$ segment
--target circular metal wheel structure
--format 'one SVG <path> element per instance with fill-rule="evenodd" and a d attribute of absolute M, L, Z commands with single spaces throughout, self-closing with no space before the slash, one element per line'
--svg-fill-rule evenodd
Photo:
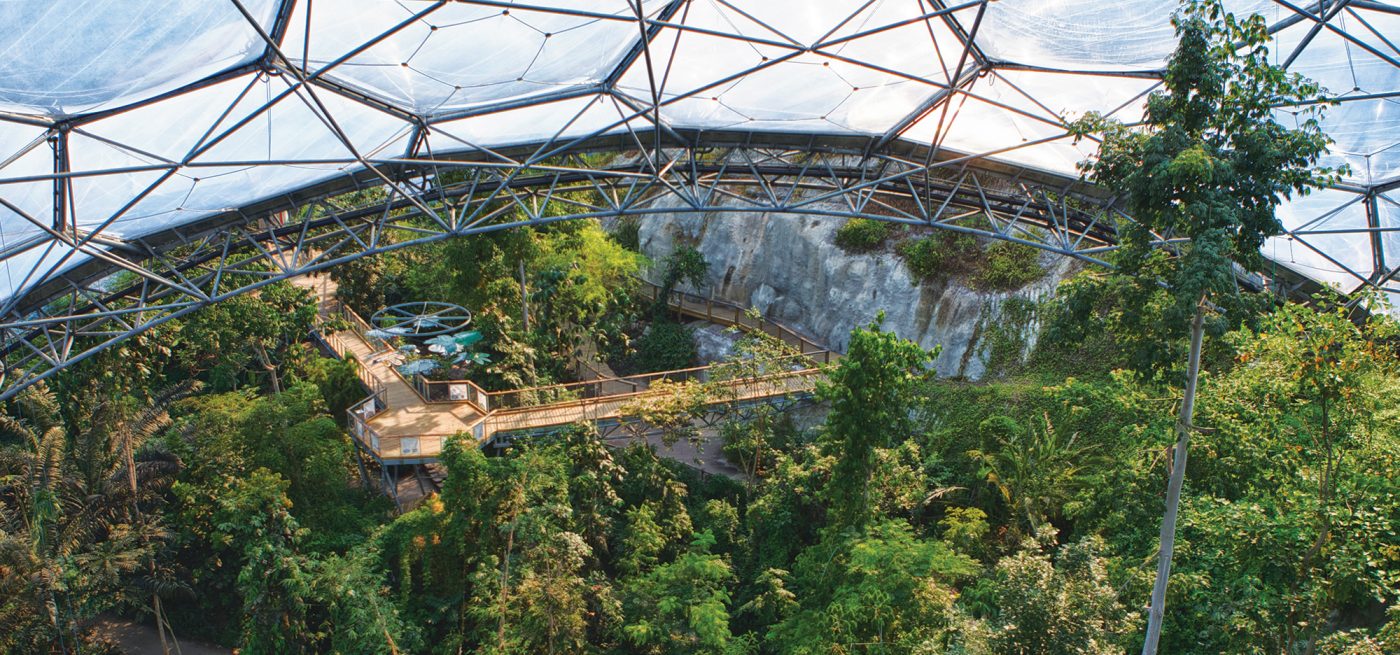
<path fill-rule="evenodd" d="M 449 334 L 465 329 L 471 322 L 471 312 L 457 304 L 434 301 L 413 301 L 389 306 L 379 310 L 372 315 L 370 323 L 375 327 L 409 339 L 425 338 Z"/>

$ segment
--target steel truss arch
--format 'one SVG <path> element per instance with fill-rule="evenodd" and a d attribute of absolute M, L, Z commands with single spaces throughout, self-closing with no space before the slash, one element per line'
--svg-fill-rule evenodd
<path fill-rule="evenodd" d="M 625 143 L 611 138 L 531 166 L 512 167 L 490 162 L 445 159 L 397 165 L 398 186 L 374 185 L 370 180 L 342 181 L 187 227 L 160 240 L 138 240 L 121 245 L 127 261 L 142 268 L 142 274 L 127 273 L 123 284 L 101 260 L 79 266 L 25 298 L 44 300 L 16 305 L 0 317 L 6 372 L 0 400 L 131 337 L 209 305 L 296 276 L 321 271 L 359 258 L 450 238 L 576 219 L 671 214 L 777 213 L 843 219 L 864 218 L 947 230 L 1014 242 L 1101 265 L 1125 217 L 1094 186 L 946 152 L 943 161 L 925 166 L 925 152 L 913 147 L 900 154 L 870 155 L 858 141 L 839 148 L 806 142 L 799 145 L 757 144 L 750 134 L 747 144 L 700 148 L 673 146 L 657 151 L 615 149 Z M 336 205 L 355 192 L 373 198 L 354 206 Z"/>
<path fill-rule="evenodd" d="M 0 94 L 0 400 L 145 330 L 237 294 L 368 255 L 442 239 L 576 218 L 678 213 L 776 212 L 836 218 L 861 217 L 984 235 L 1101 264 L 1126 216 L 1113 209 L 1113 199 L 1076 178 L 1062 101 L 1127 120 L 1160 79 L 1163 48 L 1135 28 L 1161 29 L 1170 13 L 1145 0 L 1110 6 L 947 0 L 800 3 L 679 0 L 469 0 L 420 2 L 240 0 L 182 4 L 161 0 L 131 0 L 177 38 L 180 12 L 229 13 L 221 27 L 246 36 L 208 44 L 224 67 L 186 58 L 203 77 L 144 78 L 140 65 L 120 90 L 104 86 L 115 70 L 76 90 L 80 103 L 46 83 Z M 1252 280 L 1291 291 L 1367 286 L 1400 294 L 1400 132 L 1400 51 L 1387 34 L 1400 11 L 1385 2 L 1226 1 L 1266 15 L 1281 66 L 1332 77 L 1340 135 L 1334 158 L 1358 171 L 1291 216 L 1271 280 Z M 519 29 L 527 48 L 484 53 L 527 62 L 525 70 L 485 81 L 472 79 L 473 39 L 450 37 L 479 20 L 492 27 L 471 34 L 489 38 L 497 27 Z M 538 28 L 540 22 L 599 36 L 586 58 L 562 45 L 568 71 L 537 81 L 525 75 L 567 33 Z M 802 103 L 763 87 L 788 76 L 810 81 L 817 101 Z M 349 6 L 388 9 L 341 30 L 318 22 Z M 104 16 L 69 15 L 63 33 L 103 27 Z M 465 69 L 419 66 L 421 52 Z M 245 179 L 253 189 L 219 187 L 221 179 Z M 856 104 L 881 120 L 857 124 Z M 183 56 L 178 43 L 160 51 L 173 60 Z M 1112 20 L 1118 10 L 1140 22 Z M 1279 107 L 1280 120 L 1301 107 Z M 394 70 L 390 85 L 374 76 Z"/>

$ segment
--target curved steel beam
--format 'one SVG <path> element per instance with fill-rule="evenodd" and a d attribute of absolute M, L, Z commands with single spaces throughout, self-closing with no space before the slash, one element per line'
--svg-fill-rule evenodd
<path fill-rule="evenodd" d="M 723 149 L 672 147 L 650 152 L 613 150 L 611 164 L 597 165 L 600 143 L 535 165 L 503 166 L 493 161 L 433 161 L 437 175 L 426 176 L 423 162 L 398 163 L 392 172 L 398 183 L 391 187 L 361 174 L 172 231 L 122 243 L 123 258 L 150 274 L 123 278 L 102 260 L 89 260 L 33 291 L 0 318 L 0 352 L 6 368 L 0 399 L 140 333 L 211 304 L 292 277 L 371 255 L 439 240 L 556 221 L 615 216 L 773 212 L 837 218 L 861 217 L 968 233 L 1020 243 L 1097 263 L 1112 246 L 1119 217 L 1088 187 L 1023 170 L 1018 174 L 945 154 L 945 164 L 929 167 L 912 158 L 862 155 L 860 143 L 847 151 L 751 145 Z M 340 206 L 348 194 L 369 197 L 355 206 Z M 437 221 L 422 213 L 426 205 L 443 217 Z"/>

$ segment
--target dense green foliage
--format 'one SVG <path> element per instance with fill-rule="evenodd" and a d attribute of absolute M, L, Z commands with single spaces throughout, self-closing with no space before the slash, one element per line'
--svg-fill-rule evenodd
<path fill-rule="evenodd" d="M 677 370 L 694 366 L 697 354 L 693 331 L 685 325 L 669 321 L 660 321 L 652 324 L 643 334 L 636 344 L 637 351 L 635 361 L 638 368 L 643 372 Z"/>
<path fill-rule="evenodd" d="M 617 219 L 608 235 L 621 246 L 630 251 L 640 253 L 641 249 L 640 235 L 641 221 L 639 217 L 629 215 Z"/>
<path fill-rule="evenodd" d="M 986 288 L 1002 291 L 1018 289 L 1044 276 L 1044 271 L 1039 262 L 1040 252 L 1029 245 L 1004 241 L 998 241 L 991 244 L 984 250 L 982 263 L 975 277 L 977 283 Z"/>
<path fill-rule="evenodd" d="M 351 365 L 322 357 L 304 339 L 315 317 L 311 297 L 288 284 L 272 285 L 139 336 L 18 397 L 0 410 L 0 653 L 99 652 L 84 627 L 102 613 L 150 622 L 157 613 L 181 636 L 199 636 L 251 653 L 598 653 L 988 655 L 1128 653 L 1142 646 L 1178 392 L 1160 363 L 1183 346 L 1181 294 L 1213 294 L 1223 311 L 1206 351 L 1162 651 L 1183 654 L 1379 655 L 1400 650 L 1400 329 L 1383 314 L 1364 315 L 1327 296 L 1238 320 L 1250 300 L 1219 284 L 1220 253 L 1251 248 L 1272 224 L 1271 199 L 1305 181 L 1298 160 L 1259 146 L 1280 134 L 1224 134 L 1223 118 L 1201 116 L 1195 132 L 1118 133 L 1125 159 L 1104 159 L 1096 175 L 1184 180 L 1147 223 L 1201 240 L 1166 255 L 1130 241 L 1125 276 L 1085 272 L 1041 308 L 1019 303 L 1001 314 L 1047 330 L 1029 361 L 1020 361 L 1022 326 L 985 326 L 993 382 L 939 381 L 928 369 L 936 355 L 873 324 L 858 329 L 811 396 L 758 405 L 739 402 L 726 382 L 789 369 L 791 348 L 773 337 L 750 334 L 706 380 L 659 383 L 625 409 L 636 419 L 604 442 L 593 425 L 576 425 L 487 452 L 465 435 L 447 442 L 442 492 L 401 513 L 363 487 L 340 417 L 363 393 Z M 336 271 L 343 299 L 363 314 L 400 299 L 439 299 L 471 307 L 492 362 L 472 372 L 491 389 L 562 381 L 585 344 L 656 370 L 690 364 L 696 347 L 686 328 L 632 293 L 643 263 L 627 222 L 610 237 L 595 222 L 496 231 L 357 261 Z M 953 270 L 989 290 L 1022 287 L 1042 270 L 1024 247 L 935 234 L 895 246 L 917 277 L 928 279 Z M 1205 92 L 1151 100 L 1156 110 L 1194 115 L 1240 101 L 1229 71 L 1198 62 L 1200 70 L 1173 72 Z M 731 457 L 744 475 L 708 475 L 659 455 L 646 439 L 616 440 L 656 431 L 667 445 L 682 437 Z M 697 249 L 684 245 L 661 263 L 664 287 L 704 283 L 707 266 Z M 850 221 L 840 231 L 872 250 L 894 236 L 886 223 Z M 1241 187 L 1243 169 L 1268 164 L 1287 172 L 1275 185 Z M 1206 148 L 1178 148 L 1188 137 L 1218 141 Z M 1258 25 L 1244 24 L 1228 33 L 1256 39 Z"/>
<path fill-rule="evenodd" d="M 973 250 L 976 246 L 975 239 L 969 235 L 958 235 L 954 237 L 942 234 L 937 234 L 900 241 L 895 250 L 903 259 L 911 274 L 915 279 L 930 280 L 945 276 L 959 262 L 955 261 L 959 254 Z"/>
<path fill-rule="evenodd" d="M 0 572 L 6 600 L 0 607 L 0 652 L 93 652 L 83 626 L 100 612 L 146 616 L 158 607 L 175 632 L 242 644 L 248 653 L 320 652 L 334 646 L 344 652 L 383 652 L 384 631 L 364 632 L 364 611 L 376 608 L 378 624 L 411 640 L 413 631 L 395 622 L 393 606 L 375 606 L 380 570 L 369 565 L 367 536 L 388 514 L 388 504 L 350 486 L 349 440 L 326 412 L 328 402 L 340 404 L 363 397 L 356 378 L 343 363 L 323 359 L 303 342 L 316 308 L 307 294 L 284 282 L 164 326 L 156 339 L 140 339 L 58 378 L 55 387 L 75 392 L 57 396 L 37 387 L 9 405 L 0 421 L 0 484 Z M 365 583 L 362 602 L 350 608 L 340 587 L 346 579 Z M 203 386 L 203 394 L 177 401 Z"/>
<path fill-rule="evenodd" d="M 772 410 L 745 410 L 718 419 L 724 445 L 752 476 L 744 480 L 704 477 L 640 444 L 611 449 L 587 425 L 521 444 L 495 457 L 455 440 L 443 459 L 449 475 L 442 493 L 401 516 L 356 489 L 345 436 L 325 412 L 344 368 L 292 344 L 271 350 L 279 389 L 204 390 L 179 402 L 151 386 L 204 356 L 175 351 L 147 358 L 148 399 L 104 403 L 32 393 L 7 408 L 0 566 L 4 566 L 3 651 L 29 652 L 83 639 L 81 624 L 99 611 L 146 616 L 156 592 L 175 631 L 239 645 L 249 653 L 317 652 L 878 653 L 1124 653 L 1141 640 L 1173 400 L 1164 383 L 1106 369 L 1125 360 L 1131 335 L 1102 335 L 1103 363 L 1075 361 L 1079 377 L 1065 378 L 1064 354 L 1044 348 L 1003 382 L 976 384 L 935 380 L 924 373 L 931 354 L 875 326 L 854 331 L 846 354 L 819 391 L 816 423 Z M 1176 653 L 1385 653 L 1395 642 L 1400 527 L 1400 382 L 1392 322 L 1289 304 L 1251 329 L 1229 332 L 1202 387 L 1199 446 L 1189 479 L 1163 649 Z M 755 375 L 782 347 L 755 336 L 716 377 Z M 722 393 L 723 386 L 685 387 L 681 404 L 644 413 L 660 423 L 685 422 L 700 394 Z M 125 489 L 124 443 L 140 469 L 136 514 Z M 64 385 L 106 389 L 129 378 L 83 373 Z M 255 359 L 230 378 L 271 380 Z M 1041 309 L 1052 327 L 1073 318 L 1062 304 Z M 1103 321 L 1121 313 L 1121 297 L 1100 298 Z M 129 361 L 148 352 L 139 343 L 125 352 Z"/>
<path fill-rule="evenodd" d="M 895 247 L 896 253 L 902 258 L 912 277 L 917 280 L 930 281 L 955 276 L 966 278 L 974 287 L 992 291 L 1013 291 L 1044 277 L 1045 271 L 1039 260 L 1040 252 L 1029 245 L 1004 241 L 994 241 L 983 244 L 978 238 L 968 234 L 942 232 L 900 240 Z"/>
<path fill-rule="evenodd" d="M 887 222 L 862 218 L 854 218 L 849 220 L 837 230 L 834 238 L 836 245 L 850 252 L 867 252 L 877 249 L 890 237 L 894 230 L 894 225 Z"/>

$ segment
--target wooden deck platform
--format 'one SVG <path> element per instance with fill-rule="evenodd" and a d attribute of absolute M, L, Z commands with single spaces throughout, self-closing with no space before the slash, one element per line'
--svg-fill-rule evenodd
<path fill-rule="evenodd" d="M 351 431 L 357 443 L 382 464 L 416 464 L 436 461 L 448 439 L 465 434 L 482 446 L 501 434 L 535 432 L 577 423 L 623 420 L 626 407 L 663 393 L 624 378 L 589 381 L 595 397 L 544 403 L 535 406 L 485 409 L 487 402 L 429 400 L 394 368 L 403 361 L 400 354 L 368 335 L 369 325 L 335 300 L 337 284 L 326 275 L 295 277 L 291 283 L 315 292 L 323 323 L 336 316 L 345 319 L 351 326 L 321 336 L 339 356 L 356 361 L 359 377 L 372 392 L 370 397 L 350 410 Z M 820 354 L 823 361 L 830 361 L 833 354 L 788 328 L 748 316 L 741 308 L 674 293 L 669 304 L 684 314 L 749 331 L 763 331 L 778 337 L 806 355 Z M 720 387 L 726 391 L 713 403 L 741 403 L 810 392 L 821 370 L 811 367 L 755 378 L 728 381 Z M 491 395 L 474 388 L 472 399 Z"/>

